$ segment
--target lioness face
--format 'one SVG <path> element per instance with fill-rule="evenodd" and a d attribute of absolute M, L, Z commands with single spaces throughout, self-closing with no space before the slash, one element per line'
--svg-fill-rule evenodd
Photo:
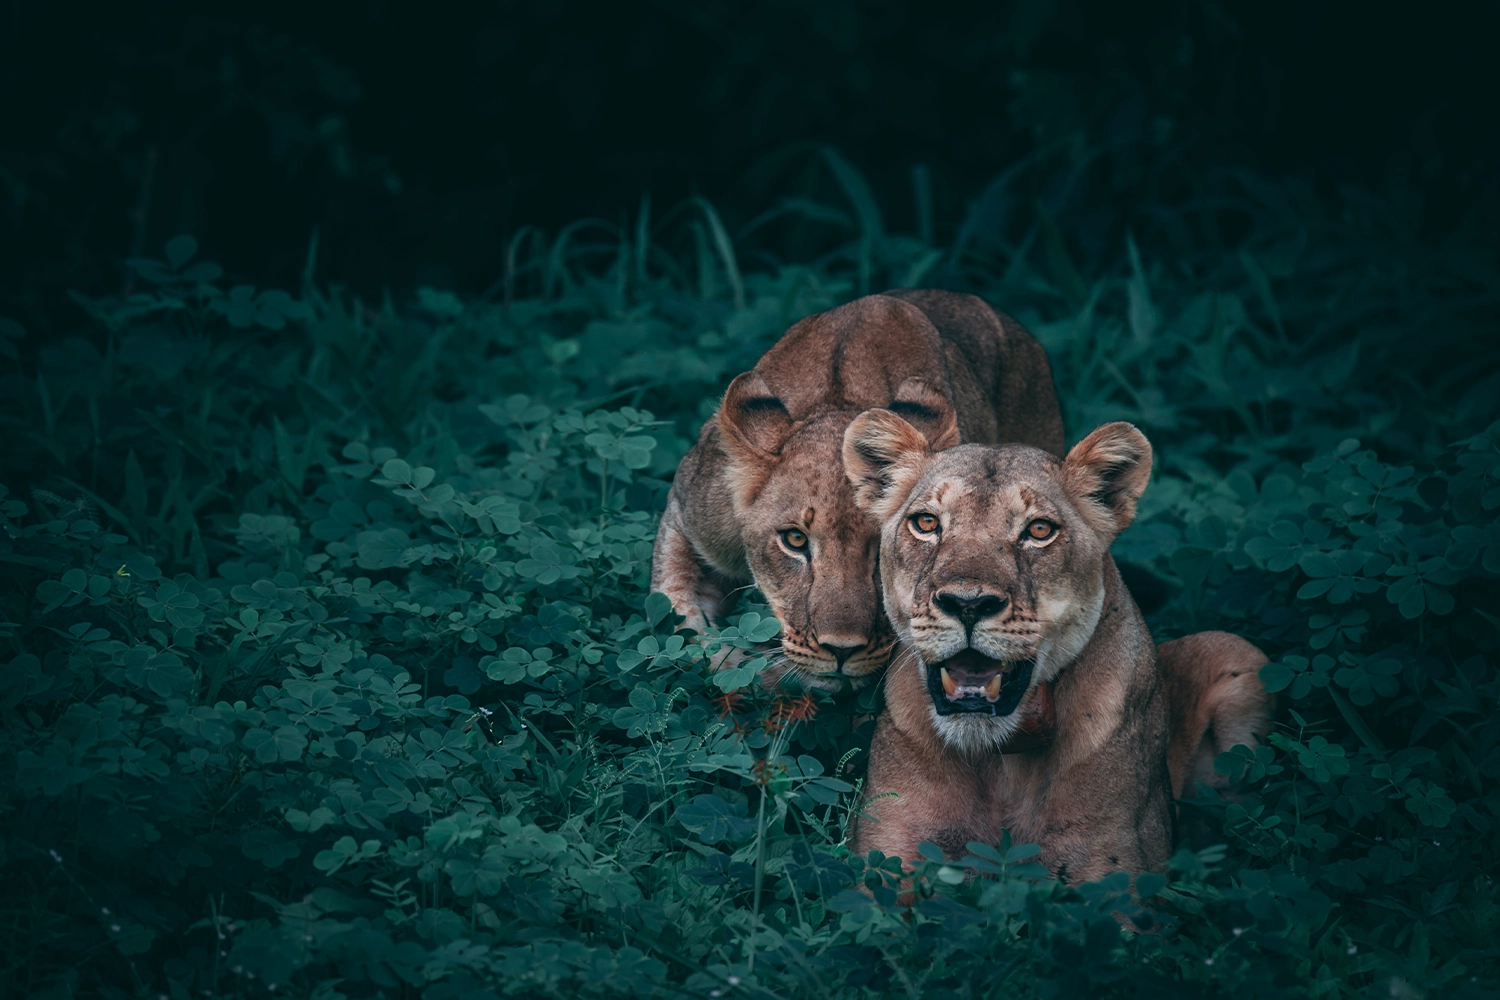
<path fill-rule="evenodd" d="M 885 667 L 896 639 L 881 606 L 877 556 L 878 530 L 858 504 L 842 463 L 846 429 L 859 411 L 833 408 L 795 420 L 756 371 L 738 376 L 729 386 L 717 418 L 720 442 L 729 462 L 734 521 L 738 524 L 752 576 L 781 623 L 786 663 L 804 684 L 834 690 L 867 684 Z M 957 425 L 952 403 L 923 378 L 906 378 L 893 392 L 891 406 L 907 414 L 924 429 L 906 425 L 913 434 L 939 448 L 957 442 Z"/>
<path fill-rule="evenodd" d="M 965 445 L 936 453 L 895 414 L 875 409 L 857 419 L 846 434 L 845 460 L 861 506 L 881 523 L 881 567 L 885 604 L 894 628 L 913 654 L 929 695 L 933 723 L 940 737 L 966 753 L 998 749 L 1020 724 L 1016 710 L 1037 685 L 1051 681 L 1078 656 L 1094 632 L 1102 611 L 1104 558 L 1115 535 L 1129 523 L 1150 469 L 1150 446 L 1130 424 L 1108 424 L 1078 444 L 1062 463 L 1039 449 L 1016 445 L 996 447 Z"/>
<path fill-rule="evenodd" d="M 840 459 L 843 431 L 852 415 L 834 413 L 793 431 L 776 458 L 759 466 L 760 482 L 739 508 L 748 561 L 757 584 L 783 626 L 782 647 L 788 662 L 803 683 L 831 690 L 868 683 L 885 666 L 896 639 L 881 608 L 877 563 L 878 534 L 874 525 L 856 505 Z"/>

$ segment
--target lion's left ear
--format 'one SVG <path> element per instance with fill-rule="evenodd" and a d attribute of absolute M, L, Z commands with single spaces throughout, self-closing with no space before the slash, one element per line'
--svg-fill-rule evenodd
<path fill-rule="evenodd" d="M 1063 480 L 1071 496 L 1078 502 L 1080 511 L 1098 530 L 1112 538 L 1128 527 L 1134 518 L 1138 501 L 1145 489 L 1151 472 L 1153 455 L 1151 446 L 1142 433 L 1130 423 L 1116 422 L 1102 425 L 1073 447 L 1062 464 Z"/>
<path fill-rule="evenodd" d="M 926 436 L 897 414 L 887 409 L 873 409 L 860 414 L 845 431 L 842 455 L 846 474 L 854 489 L 856 505 L 880 524 L 899 508 L 917 482 L 924 462 L 933 452 Z"/>

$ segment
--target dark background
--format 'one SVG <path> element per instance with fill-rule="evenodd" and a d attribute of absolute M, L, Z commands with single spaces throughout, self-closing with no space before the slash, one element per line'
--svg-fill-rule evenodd
<path fill-rule="evenodd" d="M 1493 3 L 1372 4 L 1347 2 L 905 3 L 884 0 L 604 3 L 508 0 L 485 4 L 345 3 L 46 5 L 11 0 L 4 31 L 5 119 L 0 134 L 0 290 L 9 313 L 37 333 L 56 327 L 66 288 L 92 295 L 119 289 L 123 260 L 183 231 L 198 236 L 208 255 L 262 284 L 295 284 L 313 230 L 320 232 L 319 276 L 371 295 L 431 283 L 479 294 L 501 277 L 504 244 L 523 224 L 555 229 L 582 216 L 627 223 L 649 193 L 657 217 L 693 192 L 712 199 L 733 232 L 781 197 L 827 195 L 811 144 L 832 143 L 865 175 L 892 230 L 916 229 L 911 168 L 926 164 L 932 180 L 934 241 L 948 239 L 990 177 L 1039 149 L 1133 150 L 1110 162 L 1108 184 L 1093 186 L 1100 231 L 1132 227 L 1131 205 L 1179 201 L 1212 172 L 1242 168 L 1274 182 L 1294 176 L 1324 195 L 1355 185 L 1402 214 L 1412 238 L 1486 246 L 1497 221 L 1494 94 L 1499 93 Z M 817 252 L 818 232 L 804 225 L 762 229 L 757 252 L 784 260 Z"/>

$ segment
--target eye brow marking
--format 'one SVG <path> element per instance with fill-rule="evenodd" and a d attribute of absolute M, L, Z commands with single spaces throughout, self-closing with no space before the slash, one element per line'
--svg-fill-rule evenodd
<path fill-rule="evenodd" d="M 814 508 L 808 506 L 803 513 L 802 520 L 806 527 L 811 528 L 815 517 L 816 512 Z"/>

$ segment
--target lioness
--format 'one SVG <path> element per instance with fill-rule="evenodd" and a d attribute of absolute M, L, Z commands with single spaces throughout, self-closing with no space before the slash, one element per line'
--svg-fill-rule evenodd
<path fill-rule="evenodd" d="M 1160 868 L 1170 855 L 1173 795 L 1198 777 L 1212 777 L 1212 754 L 1265 729 L 1269 703 L 1255 671 L 1265 659 L 1249 642 L 1210 632 L 1163 645 L 1168 679 L 1159 676 L 1153 639 L 1109 556 L 1109 544 L 1131 521 L 1153 464 L 1150 444 L 1133 425 L 1112 422 L 1095 430 L 1060 461 L 1036 447 L 964 445 L 936 453 L 924 435 L 894 412 L 876 409 L 855 419 L 845 434 L 844 461 L 859 506 L 880 525 L 884 606 L 902 641 L 886 679 L 886 709 L 878 721 L 870 752 L 868 818 L 857 819 L 852 848 L 914 860 L 919 842 L 932 841 L 956 861 L 969 840 L 995 844 L 1006 829 L 1016 841 L 1039 843 L 1042 861 L 1062 881 L 1094 880 L 1117 869 L 1138 872 Z M 1169 743 L 1182 747 L 1169 763 Z"/>
<path fill-rule="evenodd" d="M 860 299 L 800 321 L 749 371 L 731 382 L 718 413 L 703 426 L 698 441 L 679 466 L 656 537 L 651 587 L 666 594 L 690 627 L 701 628 L 722 612 L 733 593 L 754 582 L 782 624 L 785 663 L 770 674 L 793 669 L 805 683 L 832 690 L 868 681 L 886 666 L 894 640 L 878 599 L 876 530 L 855 504 L 840 459 L 845 428 L 861 411 L 882 406 L 902 415 L 934 450 L 962 442 L 1020 442 L 1061 454 L 1064 443 L 1060 410 L 1045 350 L 1024 328 L 974 296 L 938 291 L 895 291 Z"/>

